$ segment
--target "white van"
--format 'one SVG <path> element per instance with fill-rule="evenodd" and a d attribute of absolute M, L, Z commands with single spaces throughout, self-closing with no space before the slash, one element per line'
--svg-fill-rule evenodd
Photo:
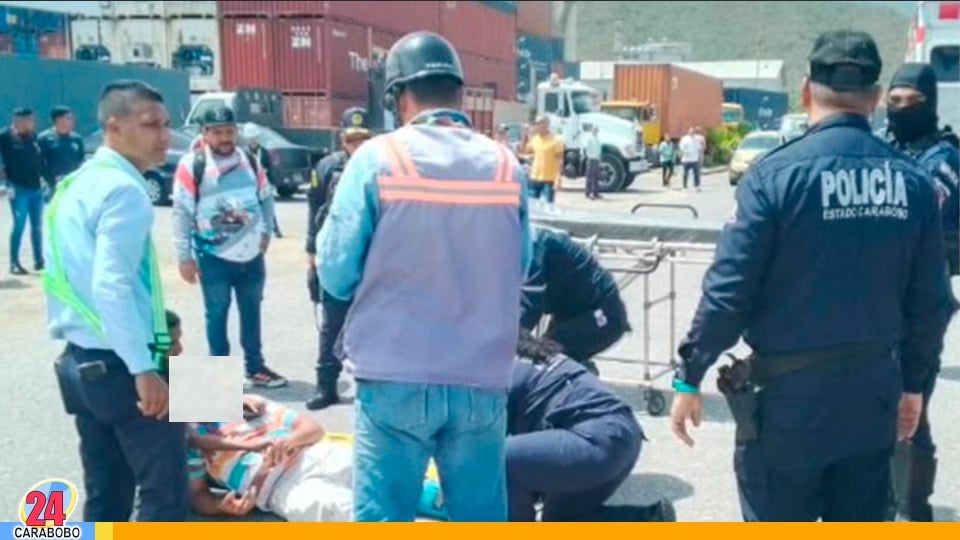
<path fill-rule="evenodd" d="M 951 125 L 955 133 L 960 131 L 960 1 L 919 1 L 911 25 L 908 42 L 906 61 L 930 63 L 936 73 L 938 80 L 938 115 L 942 126 Z"/>

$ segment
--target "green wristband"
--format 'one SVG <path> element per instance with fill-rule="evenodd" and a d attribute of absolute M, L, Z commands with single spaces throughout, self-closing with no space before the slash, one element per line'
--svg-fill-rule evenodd
<path fill-rule="evenodd" d="M 673 388 L 676 392 L 681 393 L 699 393 L 699 389 L 695 386 L 689 384 L 680 380 L 674 380 L 673 384 Z"/>

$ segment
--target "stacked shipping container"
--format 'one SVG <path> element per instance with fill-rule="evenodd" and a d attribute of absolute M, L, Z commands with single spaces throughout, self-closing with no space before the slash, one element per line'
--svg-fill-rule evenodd
<path fill-rule="evenodd" d="M 517 3 L 517 28 L 515 69 L 516 73 L 516 85 L 515 100 L 532 104 L 536 89 L 536 85 L 548 79 L 551 73 L 556 73 L 562 77 L 575 76 L 568 72 L 568 67 L 564 62 L 564 40 L 554 36 L 554 24 L 553 1 L 523 1 Z"/>
<path fill-rule="evenodd" d="M 138 65 L 183 70 L 190 74 L 191 92 L 198 93 L 220 90 L 220 26 L 215 18 L 216 2 L 210 1 L 191 2 L 111 2 L 101 18 L 73 20 L 72 25 L 74 56 L 79 59 L 96 60 L 104 59 L 116 64 Z"/>
<path fill-rule="evenodd" d="M 508 2 L 499 2 L 494 8 L 478 2 L 434 2 L 420 1 L 400 3 L 378 2 L 228 2 L 219 2 L 223 56 L 223 88 L 256 87 L 279 89 L 284 95 L 285 116 L 288 127 L 301 128 L 328 127 L 336 125 L 345 108 L 368 105 L 368 70 L 371 63 L 381 60 L 396 40 L 410 31 L 427 30 L 443 33 L 460 51 L 466 73 L 473 116 L 483 131 L 492 131 L 492 102 L 495 94 L 511 96 L 516 85 L 514 68 L 515 18 Z"/>
<path fill-rule="evenodd" d="M 0 54 L 9 54 L 18 56 L 51 58 L 60 59 L 69 57 L 69 28 L 68 15 L 17 7 L 0 6 Z"/>

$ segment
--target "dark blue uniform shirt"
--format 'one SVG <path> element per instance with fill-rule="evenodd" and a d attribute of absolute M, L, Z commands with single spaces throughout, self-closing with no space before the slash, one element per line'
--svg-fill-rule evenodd
<path fill-rule="evenodd" d="M 630 411 L 630 407 L 577 362 L 561 355 L 557 356 L 542 364 L 535 364 L 528 360 L 519 360 L 515 362 L 511 386 L 508 397 L 508 434 L 513 435 L 551 429 L 571 429 L 575 432 L 579 422 L 625 411 Z"/>
<path fill-rule="evenodd" d="M 916 156 L 922 167 L 928 171 L 941 195 L 941 212 L 944 230 L 955 232 L 960 230 L 960 151 L 954 146 L 945 140 L 939 140 Z"/>
<path fill-rule="evenodd" d="M 59 178 L 76 170 L 84 162 L 84 147 L 82 138 L 76 133 L 71 133 L 64 135 L 57 134 L 52 128 L 41 133 L 37 140 L 43 159 L 43 175 L 47 181 L 54 182 Z"/>
<path fill-rule="evenodd" d="M 863 343 L 900 343 L 905 391 L 920 392 L 928 376 L 936 369 L 946 327 L 955 308 L 944 268 L 943 234 L 935 189 L 928 174 L 915 161 L 871 134 L 867 119 L 852 115 L 835 115 L 820 122 L 803 136 L 772 151 L 750 168 L 736 194 L 736 211 L 718 241 L 715 260 L 705 275 L 702 297 L 690 331 L 679 353 L 684 362 L 680 376 L 688 384 L 699 385 L 707 368 L 742 336 L 759 356 L 799 352 Z"/>
<path fill-rule="evenodd" d="M 524 328 L 531 329 L 537 324 L 544 313 L 550 314 L 559 319 L 580 315 L 595 309 L 603 300 L 618 292 L 616 281 L 610 272 L 603 268 L 587 249 L 573 240 L 566 232 L 537 227 L 534 232 L 534 247 L 533 258 L 523 290 L 521 322 Z"/>
<path fill-rule="evenodd" d="M 337 151 L 325 157 L 319 161 L 315 168 L 314 180 L 307 192 L 308 208 L 308 229 L 306 251 L 311 254 L 315 254 L 316 250 L 315 246 L 316 238 L 326 216 L 326 208 L 329 204 L 337 181 L 345 166 L 348 159 L 346 152 L 342 151 Z"/>

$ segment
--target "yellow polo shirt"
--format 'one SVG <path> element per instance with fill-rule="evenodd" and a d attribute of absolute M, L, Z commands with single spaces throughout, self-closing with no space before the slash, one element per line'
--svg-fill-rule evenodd
<path fill-rule="evenodd" d="M 564 144 L 562 139 L 552 134 L 546 137 L 536 135 L 531 138 L 528 144 L 528 149 L 534 156 L 529 179 L 533 182 L 548 183 L 555 183 L 560 180 L 562 173 L 562 166 L 564 150 Z"/>

